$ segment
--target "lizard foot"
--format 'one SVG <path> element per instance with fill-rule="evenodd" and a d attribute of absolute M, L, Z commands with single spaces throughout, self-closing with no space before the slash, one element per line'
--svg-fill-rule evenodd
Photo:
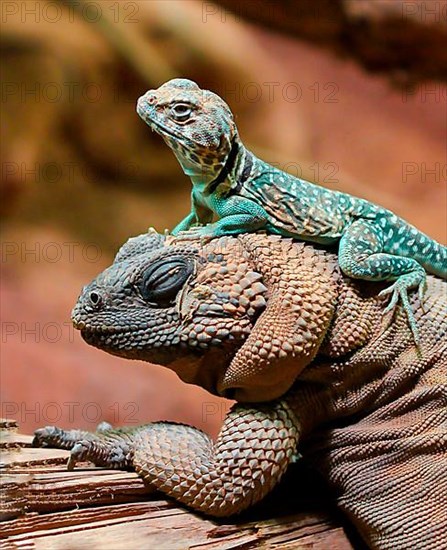
<path fill-rule="evenodd" d="M 70 450 L 72 449 L 78 440 L 88 433 L 80 430 L 64 430 L 54 426 L 47 426 L 44 428 L 37 429 L 34 433 L 34 438 L 32 442 L 32 447 L 52 448 L 56 448 Z"/>
<path fill-rule="evenodd" d="M 181 240 L 194 240 L 199 239 L 203 242 L 205 242 L 213 239 L 215 236 L 212 231 L 211 226 L 194 226 L 189 229 L 184 231 L 181 231 L 175 235 L 176 239 Z"/>
<path fill-rule="evenodd" d="M 66 468 L 71 471 L 79 461 L 89 461 L 99 466 L 117 469 L 130 469 L 133 452 L 132 444 L 133 440 L 132 432 L 136 429 L 110 429 L 108 425 L 101 424 L 95 433 L 78 430 L 63 430 L 52 425 L 35 431 L 33 447 L 51 447 L 72 450 Z"/>
<path fill-rule="evenodd" d="M 394 312 L 400 298 L 404 310 L 407 316 L 409 326 L 412 333 L 415 344 L 419 349 L 420 345 L 419 333 L 413 310 L 408 297 L 408 290 L 417 286 L 419 299 L 422 305 L 426 284 L 426 278 L 425 271 L 423 274 L 419 272 L 406 274 L 400 277 L 390 286 L 380 292 L 378 296 L 386 296 L 391 295 L 390 302 L 383 312 L 384 316 L 391 312 Z"/>

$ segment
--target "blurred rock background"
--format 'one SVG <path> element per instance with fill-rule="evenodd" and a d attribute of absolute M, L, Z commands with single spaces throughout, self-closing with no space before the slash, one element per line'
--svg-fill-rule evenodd
<path fill-rule="evenodd" d="M 130 236 L 144 232 L 148 226 L 171 229 L 189 210 L 190 184 L 167 147 L 135 114 L 135 101 L 141 94 L 173 77 L 188 77 L 224 96 L 236 114 L 242 139 L 256 154 L 294 174 L 371 200 L 390 208 L 439 241 L 447 242 L 446 126 L 447 122 L 447 1 L 335 0 L 304 1 L 222 0 L 218 3 L 194 0 L 92 1 L 2 1 L 1 8 L 2 289 L 1 415 L 18 419 L 26 432 L 46 424 L 92 428 L 100 419 L 120 424 L 166 419 L 193 423 L 215 435 L 229 404 L 180 382 L 171 372 L 156 366 L 114 358 L 87 346 L 70 326 L 70 311 L 82 286 L 110 263 L 117 248 Z"/>

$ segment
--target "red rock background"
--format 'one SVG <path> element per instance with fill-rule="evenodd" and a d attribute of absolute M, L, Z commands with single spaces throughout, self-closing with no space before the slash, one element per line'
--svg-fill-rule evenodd
<path fill-rule="evenodd" d="M 291 172 L 375 201 L 393 210 L 445 245 L 447 240 L 446 125 L 446 84 L 407 67 L 424 67 L 424 63 L 403 65 L 405 50 L 381 62 L 374 72 L 347 49 L 311 43 L 312 27 L 303 38 L 267 28 L 265 21 L 246 22 L 242 11 L 233 16 L 215 4 L 187 0 L 120 3 L 91 1 L 87 11 L 44 2 L 35 10 L 35 2 L 4 2 L 2 6 L 2 158 L 1 415 L 19 419 L 24 432 L 46 424 L 92 428 L 100 419 L 119 424 L 165 419 L 193 423 L 215 435 L 228 404 L 192 386 L 184 386 L 172 372 L 157 366 L 115 358 L 87 346 L 69 325 L 70 311 L 82 286 L 112 261 L 113 254 L 124 240 L 153 226 L 158 229 L 171 228 L 188 211 L 190 186 L 164 142 L 149 130 L 135 113 L 136 97 L 176 75 L 191 78 L 225 96 L 235 112 L 243 139 L 257 154 Z M 421 2 L 416 2 L 415 23 L 426 24 Z M 407 38 L 408 55 L 412 55 L 411 32 Z M 444 2 L 440 2 L 440 25 L 442 20 Z"/>

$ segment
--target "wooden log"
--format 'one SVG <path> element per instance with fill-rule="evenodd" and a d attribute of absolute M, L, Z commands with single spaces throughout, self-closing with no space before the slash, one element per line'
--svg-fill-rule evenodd
<path fill-rule="evenodd" d="M 163 549 L 180 549 L 187 548 L 209 550 L 228 548 L 334 549 L 345 550 L 362 547 L 351 527 L 339 516 L 322 484 L 308 476 L 291 484 L 290 478 L 258 506 L 236 518 L 216 520 L 194 513 L 144 486 L 142 480 L 134 473 L 97 468 L 87 463 L 79 464 L 74 471 L 66 471 L 67 451 L 31 448 L 31 436 L 20 435 L 14 423 L 6 423 L 1 431 L 0 548 L 13 548 L 59 549 L 66 548 L 125 549 L 141 547 Z M 300 477 L 299 471 L 291 476 Z"/>

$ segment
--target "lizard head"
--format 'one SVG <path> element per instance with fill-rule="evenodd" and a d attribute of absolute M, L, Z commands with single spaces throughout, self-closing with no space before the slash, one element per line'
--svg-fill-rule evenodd
<path fill-rule="evenodd" d="M 252 330 L 256 318 L 265 307 L 266 287 L 261 283 L 262 276 L 251 268 L 242 255 L 242 251 L 236 240 L 230 237 L 228 247 L 219 248 L 219 241 L 213 241 L 204 247 L 184 242 L 176 243 L 174 238 L 152 232 L 129 240 L 119 251 L 113 264 L 83 289 L 72 313 L 72 321 L 86 342 L 109 353 L 131 359 L 138 359 L 167 366 L 176 372 L 185 382 L 197 384 L 215 393 L 231 358 Z"/>
<path fill-rule="evenodd" d="M 137 111 L 140 117 L 155 131 L 160 134 L 176 156 L 184 171 L 188 176 L 200 178 L 201 182 L 206 184 L 212 181 L 217 177 L 224 167 L 237 135 L 237 129 L 230 108 L 219 96 L 210 91 L 201 89 L 195 82 L 185 79 L 173 79 L 154 90 L 150 90 L 137 101 Z"/>
<path fill-rule="evenodd" d="M 152 232 L 130 239 L 119 251 L 112 265 L 84 288 L 72 313 L 72 321 L 86 342 L 109 353 L 131 359 L 138 359 L 166 366 L 186 382 L 196 384 L 215 394 L 247 402 L 271 400 L 281 396 L 290 388 L 301 371 L 313 361 L 328 330 L 336 308 L 338 288 L 334 281 L 335 258 L 312 247 L 275 236 L 248 234 L 235 237 L 226 236 L 206 242 L 179 240 Z"/>

